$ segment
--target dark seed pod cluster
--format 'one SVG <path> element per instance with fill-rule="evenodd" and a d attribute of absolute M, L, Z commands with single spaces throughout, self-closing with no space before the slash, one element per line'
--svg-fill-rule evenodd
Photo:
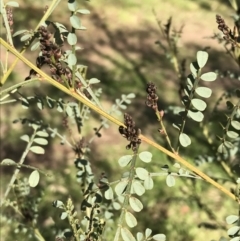
<path fill-rule="evenodd" d="M 45 64 L 49 65 L 52 76 L 52 78 L 56 80 L 61 83 L 67 82 L 70 85 L 72 77 L 72 72 L 67 66 L 63 66 L 62 61 L 61 63 L 60 59 L 62 56 L 62 51 L 60 46 L 53 42 L 52 38 L 53 38 L 52 34 L 48 31 L 46 27 L 42 26 L 38 28 L 38 33 L 37 33 L 39 37 L 41 54 L 37 57 L 36 62 L 37 67 L 40 68 Z M 31 70 L 30 72 L 30 76 L 25 79 L 30 79 L 31 75 L 35 74 L 35 71 Z"/>
<path fill-rule="evenodd" d="M 125 147 L 128 149 L 133 148 L 131 149 L 135 152 L 140 144 L 141 144 L 141 139 L 137 136 L 139 136 L 141 132 L 140 129 L 139 129 L 135 127 L 135 123 L 132 118 L 132 117 L 125 113 L 124 116 L 124 123 L 126 126 L 126 128 L 122 126 L 119 127 L 119 131 L 122 136 L 126 138 L 126 139 L 131 142 Z"/>
<path fill-rule="evenodd" d="M 158 97 L 156 93 L 157 88 L 155 84 L 151 83 L 148 83 L 147 86 L 146 90 L 148 94 L 147 97 L 147 101 L 145 102 L 147 106 L 155 110 L 156 112 L 158 109 L 157 103 Z"/>

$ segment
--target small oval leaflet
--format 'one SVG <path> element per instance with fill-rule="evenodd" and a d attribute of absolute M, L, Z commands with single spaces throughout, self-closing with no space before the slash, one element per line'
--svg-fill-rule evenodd
<path fill-rule="evenodd" d="M 168 176 L 167 174 L 166 182 L 167 186 L 171 187 L 175 185 L 175 179 L 170 173 Z"/>
<path fill-rule="evenodd" d="M 79 18 L 75 15 L 72 15 L 70 18 L 70 22 L 73 28 L 77 29 L 81 29 L 81 22 Z"/>
<path fill-rule="evenodd" d="M 39 48 L 40 44 L 40 42 L 38 41 L 36 42 L 33 44 L 32 43 L 31 50 L 32 51 L 34 51 Z"/>
<path fill-rule="evenodd" d="M 89 84 L 95 84 L 100 83 L 100 80 L 96 78 L 92 78 L 89 80 Z"/>
<path fill-rule="evenodd" d="M 21 136 L 20 139 L 24 141 L 29 142 L 30 139 L 28 135 L 24 134 L 26 135 Z"/>
<path fill-rule="evenodd" d="M 76 45 L 77 41 L 77 37 L 75 33 L 69 33 L 67 37 L 67 41 L 69 44 L 70 45 Z"/>
<path fill-rule="evenodd" d="M 113 191 L 111 187 L 109 187 L 108 190 L 105 191 L 104 195 L 107 200 L 109 200 L 113 199 Z"/>
<path fill-rule="evenodd" d="M 207 73 L 206 73 L 202 75 L 201 76 L 200 78 L 205 81 L 209 81 L 210 82 L 211 81 L 215 81 L 217 77 L 217 74 L 213 72 L 209 72 Z"/>
<path fill-rule="evenodd" d="M 90 14 L 90 11 L 86 9 L 78 9 L 77 12 L 81 14 Z"/>
<path fill-rule="evenodd" d="M 157 234 L 153 236 L 153 240 L 160 241 L 165 241 L 166 240 L 166 236 L 163 234 Z"/>
<path fill-rule="evenodd" d="M 140 200 L 136 198 L 131 196 L 129 199 L 129 203 L 131 207 L 135 212 L 139 212 L 143 209 L 143 205 Z"/>
<path fill-rule="evenodd" d="M 122 195 L 125 190 L 127 185 L 127 181 L 120 181 L 115 187 L 115 191 L 118 196 Z"/>
<path fill-rule="evenodd" d="M 31 187 L 36 187 L 38 185 L 40 178 L 39 172 L 36 170 L 34 170 L 30 175 L 28 180 L 30 188 Z"/>
<path fill-rule="evenodd" d="M 227 153 L 227 149 L 225 145 L 223 143 L 221 144 L 220 144 L 217 150 L 219 153 L 223 153 L 223 154 Z"/>
<path fill-rule="evenodd" d="M 236 129 L 236 130 L 240 130 L 240 122 L 236 121 L 231 121 L 231 123 L 232 127 Z"/>
<path fill-rule="evenodd" d="M 191 117 L 194 121 L 201 122 L 203 120 L 204 116 L 200 111 L 195 112 L 190 110 L 188 112 L 189 117 Z"/>
<path fill-rule="evenodd" d="M 68 57 L 67 61 L 70 66 L 76 65 L 77 61 L 77 59 L 75 55 L 75 54 L 72 53 L 68 55 Z"/>
<path fill-rule="evenodd" d="M 197 54 L 197 62 L 200 68 L 203 68 L 207 62 L 208 58 L 208 53 L 204 51 L 198 51 Z"/>
<path fill-rule="evenodd" d="M 124 167 L 128 165 L 132 159 L 132 155 L 126 155 L 121 157 L 120 157 L 118 161 L 119 165 L 122 167 Z"/>
<path fill-rule="evenodd" d="M 124 227 L 119 229 L 121 229 L 121 235 L 123 240 L 126 241 L 136 241 L 135 237 L 132 235 L 132 233 L 126 228 Z"/>
<path fill-rule="evenodd" d="M 193 77 L 196 77 L 197 75 L 197 70 L 194 66 L 192 62 L 190 65 L 190 69 Z M 192 84 L 189 78 L 188 78 L 190 83 Z M 190 86 L 191 86 L 191 85 L 190 84 Z"/>
<path fill-rule="evenodd" d="M 139 232 L 137 234 L 137 241 L 142 241 L 144 236 L 143 237 L 143 233 Z"/>
<path fill-rule="evenodd" d="M 189 146 L 191 144 L 191 140 L 189 136 L 187 134 L 183 133 L 181 133 L 179 137 L 179 141 L 182 146 L 185 147 Z"/>
<path fill-rule="evenodd" d="M 135 227 L 137 225 L 137 221 L 133 214 L 130 212 L 126 211 L 125 216 L 125 220 L 128 226 L 131 228 Z"/>
<path fill-rule="evenodd" d="M 53 206 L 57 208 L 64 208 L 64 206 L 63 202 L 59 200 L 55 200 L 53 203 Z"/>
<path fill-rule="evenodd" d="M 68 216 L 67 212 L 62 212 L 60 216 L 60 219 L 63 220 Z"/>
<path fill-rule="evenodd" d="M 16 32 L 13 34 L 13 38 L 14 37 L 18 35 L 22 34 L 26 32 L 28 32 L 28 30 L 20 30 Z"/>
<path fill-rule="evenodd" d="M 5 4 L 8 6 L 15 7 L 19 7 L 19 3 L 15 1 L 10 1 Z"/>
<path fill-rule="evenodd" d="M 39 131 L 35 134 L 42 137 L 47 137 L 50 135 L 45 131 Z"/>
<path fill-rule="evenodd" d="M 137 175 L 139 179 L 144 180 L 150 175 L 147 174 L 149 174 L 147 170 L 143 168 L 139 167 L 137 169 L 136 167 L 136 171 L 135 169 Z"/>
<path fill-rule="evenodd" d="M 144 162 L 148 163 L 151 162 L 152 158 L 152 153 L 148 152 L 149 151 L 145 151 L 143 153 L 142 151 L 139 155 L 139 158 Z"/>
<path fill-rule="evenodd" d="M 34 142 L 41 145 L 47 145 L 48 143 L 48 141 L 46 139 L 42 138 L 36 138 L 35 137 Z"/>
<path fill-rule="evenodd" d="M 23 42 L 31 38 L 32 36 L 32 34 L 27 34 L 23 35 L 20 39 L 22 41 Z"/>
<path fill-rule="evenodd" d="M 151 190 L 153 188 L 154 184 L 152 177 L 148 175 L 148 176 L 144 181 L 144 186 L 146 190 Z"/>
<path fill-rule="evenodd" d="M 236 215 L 229 215 L 226 219 L 227 224 L 232 224 L 238 221 L 239 217 Z"/>
<path fill-rule="evenodd" d="M 229 236 L 234 236 L 240 229 L 240 227 L 238 226 L 233 226 L 235 227 L 231 227 L 230 230 L 229 228 L 227 232 Z"/>
<path fill-rule="evenodd" d="M 115 210 L 120 210 L 121 206 L 118 202 L 113 202 L 113 206 Z"/>
<path fill-rule="evenodd" d="M 68 9 L 73 12 L 76 11 L 77 6 L 76 1 L 74 1 L 71 3 L 68 2 Z"/>
<path fill-rule="evenodd" d="M 1 164 L 6 165 L 13 165 L 17 163 L 11 159 L 7 158 L 3 160 L 2 160 Z"/>
<path fill-rule="evenodd" d="M 30 147 L 30 149 L 33 153 L 38 154 L 44 154 L 45 152 L 45 151 L 42 147 L 38 146 L 34 146 Z"/>
<path fill-rule="evenodd" d="M 207 105 L 204 101 L 200 99 L 194 98 L 194 100 L 193 98 L 191 102 L 192 104 L 196 109 L 200 111 L 204 111 L 206 109 Z"/>
<path fill-rule="evenodd" d="M 145 237 L 147 238 L 151 235 L 152 231 L 151 229 L 147 228 L 145 231 Z"/>
<path fill-rule="evenodd" d="M 132 184 L 133 189 L 135 193 L 139 196 L 143 195 L 145 193 L 145 189 L 143 185 L 138 181 L 134 181 Z"/>
<path fill-rule="evenodd" d="M 195 92 L 200 96 L 204 98 L 209 98 L 211 96 L 212 92 L 213 91 L 209 88 L 205 87 L 199 87 L 197 88 L 196 88 Z"/>
<path fill-rule="evenodd" d="M 234 139 L 235 139 L 239 136 L 238 133 L 237 133 L 234 131 L 228 131 L 227 134 L 228 137 Z"/>

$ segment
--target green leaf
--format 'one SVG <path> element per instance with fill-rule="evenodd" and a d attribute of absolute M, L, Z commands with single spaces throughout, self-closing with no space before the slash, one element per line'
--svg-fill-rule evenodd
<path fill-rule="evenodd" d="M 226 219 L 227 224 L 233 224 L 239 220 L 239 216 L 235 215 L 229 215 Z"/>
<path fill-rule="evenodd" d="M 213 91 L 209 88 L 205 87 L 197 87 L 199 88 L 195 88 L 197 89 L 195 90 L 198 95 L 204 98 L 209 98 L 211 96 L 212 92 Z"/>
<path fill-rule="evenodd" d="M 121 167 L 125 167 L 126 166 L 130 163 L 132 159 L 132 155 L 127 155 L 120 157 L 120 159 L 118 161 L 118 162 Z"/>
<path fill-rule="evenodd" d="M 231 123 L 232 127 L 236 129 L 236 130 L 240 130 L 240 122 L 236 121 L 231 121 Z"/>
<path fill-rule="evenodd" d="M 33 153 L 38 154 L 44 154 L 45 152 L 45 151 L 42 147 L 38 146 L 34 146 L 30 147 L 30 149 Z"/>
<path fill-rule="evenodd" d="M 132 187 L 135 193 L 139 196 L 143 195 L 145 193 L 145 189 L 143 185 L 138 181 L 135 181 L 132 183 Z"/>
<path fill-rule="evenodd" d="M 194 98 L 191 102 L 194 107 L 195 108 L 200 111 L 204 111 L 207 106 L 207 105 L 204 101 L 200 99 Z"/>
<path fill-rule="evenodd" d="M 166 236 L 163 234 L 157 234 L 152 237 L 154 239 L 152 240 L 161 241 L 165 241 L 166 240 Z"/>
<path fill-rule="evenodd" d="M 29 142 L 30 139 L 28 135 L 24 135 L 19 138 L 24 141 Z"/>
<path fill-rule="evenodd" d="M 7 158 L 5 160 L 4 158 L 1 162 L 1 164 L 6 165 L 13 165 L 17 163 L 11 159 Z"/>
<path fill-rule="evenodd" d="M 143 237 L 143 233 L 139 232 L 137 234 L 137 241 L 143 241 L 144 235 Z"/>
<path fill-rule="evenodd" d="M 77 29 L 81 29 L 81 22 L 79 18 L 75 15 L 72 15 L 70 18 L 70 22 L 73 28 Z"/>
<path fill-rule="evenodd" d="M 38 184 L 40 179 L 40 175 L 38 171 L 39 170 L 34 170 L 30 175 L 28 180 L 30 188 L 31 187 L 36 187 Z"/>
<path fill-rule="evenodd" d="M 89 80 L 89 84 L 95 84 L 100 83 L 100 80 L 96 78 L 92 78 Z"/>
<path fill-rule="evenodd" d="M 120 210 L 121 206 L 118 202 L 113 202 L 113 208 L 116 210 Z"/>
<path fill-rule="evenodd" d="M 194 63 L 191 63 L 190 65 L 190 69 L 193 77 L 194 79 L 197 75 L 198 70 L 195 68 Z M 187 79 L 189 79 L 188 83 L 190 84 L 191 88 L 193 86 L 192 83 L 189 78 Z M 190 83 L 191 82 L 191 85 Z"/>
<path fill-rule="evenodd" d="M 179 137 L 179 141 L 182 146 L 185 147 L 189 146 L 191 144 L 191 140 L 187 134 L 183 133 L 181 133 Z"/>
<path fill-rule="evenodd" d="M 145 237 L 146 239 L 151 235 L 152 231 L 151 229 L 147 228 L 145 231 Z"/>
<path fill-rule="evenodd" d="M 72 66 L 75 65 L 76 65 L 77 61 L 76 55 L 72 53 L 68 55 L 68 57 L 67 61 L 68 65 Z"/>
<path fill-rule="evenodd" d="M 33 43 L 31 47 L 31 51 L 34 51 L 39 48 L 40 44 L 40 42 L 38 41 L 34 43 Z"/>
<path fill-rule="evenodd" d="M 211 81 L 215 81 L 217 77 L 217 74 L 213 72 L 209 72 L 207 73 L 206 73 L 202 75 L 201 76 L 200 78 L 205 81 L 209 81 L 210 82 Z"/>
<path fill-rule="evenodd" d="M 29 103 L 27 99 L 23 98 L 22 99 L 22 108 L 24 109 L 28 109 L 29 107 Z"/>
<path fill-rule="evenodd" d="M 151 162 L 152 158 L 152 153 L 148 152 L 149 151 L 146 151 L 139 153 L 139 157 L 142 161 L 147 163 Z"/>
<path fill-rule="evenodd" d="M 31 39 L 32 35 L 33 34 L 24 34 L 20 39 L 20 41 L 24 42 L 25 41 L 29 39 Z"/>
<path fill-rule="evenodd" d="M 115 191 L 118 196 L 122 195 L 125 191 L 128 183 L 127 181 L 120 181 L 115 187 Z"/>
<path fill-rule="evenodd" d="M 140 200 L 135 197 L 131 196 L 129 199 L 129 203 L 131 207 L 135 212 L 139 212 L 143 209 L 143 205 Z"/>
<path fill-rule="evenodd" d="M 19 7 L 19 3 L 15 1 L 10 1 L 5 4 L 8 6 L 15 7 Z"/>
<path fill-rule="evenodd" d="M 231 142 L 227 141 L 225 141 L 224 144 L 227 148 L 231 149 L 235 147 L 234 146 Z"/>
<path fill-rule="evenodd" d="M 167 174 L 166 182 L 167 186 L 171 187 L 175 185 L 175 179 L 170 173 L 168 176 Z"/>
<path fill-rule="evenodd" d="M 48 137 L 50 135 L 45 131 L 39 131 L 35 134 L 38 136 L 44 137 Z"/>
<path fill-rule="evenodd" d="M 77 41 L 77 37 L 75 33 L 68 33 L 67 40 L 68 44 L 71 45 L 76 45 Z"/>
<path fill-rule="evenodd" d="M 123 241 L 136 241 L 135 237 L 132 235 L 132 233 L 126 228 L 124 227 L 119 229 L 121 229 L 121 234 Z"/>
<path fill-rule="evenodd" d="M 35 137 L 34 142 L 41 145 L 47 145 L 48 143 L 48 141 L 46 139 L 42 138 L 36 138 Z"/>
<path fill-rule="evenodd" d="M 226 133 L 229 138 L 236 139 L 239 135 L 239 134 L 233 131 L 229 131 Z"/>
<path fill-rule="evenodd" d="M 151 190 L 153 188 L 154 184 L 152 177 L 148 175 L 148 176 L 144 181 L 144 186 L 146 190 Z"/>
<path fill-rule="evenodd" d="M 230 228 L 230 230 L 229 228 L 227 232 L 229 236 L 234 236 L 236 233 L 237 235 L 237 233 L 240 229 L 240 227 L 238 226 L 234 226 Z"/>
<path fill-rule="evenodd" d="M 200 111 L 193 111 L 189 110 L 188 112 L 188 116 L 192 118 L 194 121 L 201 122 L 203 120 L 204 116 Z"/>
<path fill-rule="evenodd" d="M 78 9 L 77 12 L 81 14 L 90 14 L 90 11 L 86 9 Z"/>
<path fill-rule="evenodd" d="M 139 167 L 134 171 L 136 171 L 136 175 L 137 175 L 139 179 L 144 180 L 149 176 L 149 174 L 147 170 L 143 168 Z"/>
<path fill-rule="evenodd" d="M 64 208 L 64 203 L 63 202 L 59 200 L 56 200 L 53 202 L 53 206 L 57 208 Z"/>
<path fill-rule="evenodd" d="M 127 95 L 127 98 L 135 98 L 137 96 L 133 93 L 131 93 Z"/>
<path fill-rule="evenodd" d="M 131 228 L 135 227 L 137 225 L 137 221 L 133 214 L 131 212 L 127 211 L 126 210 L 125 216 L 125 220 L 128 226 Z"/>
<path fill-rule="evenodd" d="M 104 196 L 107 200 L 112 200 L 113 198 L 113 191 L 111 187 L 109 187 L 108 190 L 105 191 Z"/>
<path fill-rule="evenodd" d="M 225 145 L 223 143 L 221 144 L 220 144 L 217 150 L 219 153 L 223 153 L 223 154 L 227 153 L 227 149 Z"/>
<path fill-rule="evenodd" d="M 198 51 L 197 54 L 197 62 L 200 68 L 203 68 L 207 62 L 208 58 L 208 53 L 204 51 Z"/>
<path fill-rule="evenodd" d="M 24 33 L 28 32 L 28 30 L 20 30 L 16 32 L 13 34 L 13 37 L 20 35 Z"/>
<path fill-rule="evenodd" d="M 77 4 L 75 0 L 74 2 L 70 3 L 68 1 L 68 9 L 73 12 L 75 12 L 77 8 Z"/>
<path fill-rule="evenodd" d="M 62 212 L 60 216 L 60 219 L 63 220 L 66 218 L 67 218 L 68 215 L 67 212 Z"/>

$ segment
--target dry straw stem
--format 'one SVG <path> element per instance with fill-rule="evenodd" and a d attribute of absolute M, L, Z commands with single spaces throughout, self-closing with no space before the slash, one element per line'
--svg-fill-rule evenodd
<path fill-rule="evenodd" d="M 83 95 L 81 95 L 75 92 L 74 89 L 69 89 L 64 86 L 50 77 L 41 70 L 34 65 L 23 56 L 18 51 L 13 48 L 1 38 L 0 39 L 0 44 L 4 46 L 6 48 L 18 58 L 21 60 L 32 69 L 36 71 L 40 76 L 48 82 L 62 91 L 73 97 L 98 113 L 110 121 L 118 125 L 119 126 L 124 126 L 124 124 L 99 108 L 96 106 L 88 99 Z M 199 170 L 188 162 L 182 158 L 177 154 L 169 151 L 163 147 L 152 141 L 143 135 L 140 135 L 139 138 L 154 147 L 171 157 L 186 167 L 193 172 L 198 175 L 203 179 L 208 182 L 227 195 L 233 199 L 238 201 L 236 196 L 229 191 L 221 185 L 216 182 L 208 176 Z"/>

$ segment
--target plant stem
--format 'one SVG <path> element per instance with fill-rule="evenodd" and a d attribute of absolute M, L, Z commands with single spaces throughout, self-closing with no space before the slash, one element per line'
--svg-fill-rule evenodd
<path fill-rule="evenodd" d="M 25 150 L 22 155 L 18 164 L 21 165 L 18 167 L 17 167 L 11 179 L 5 192 L 0 204 L 0 208 L 2 206 L 10 191 L 13 186 L 14 183 L 20 171 L 20 166 L 22 165 L 25 160 L 26 157 L 33 142 L 36 134 L 37 130 L 34 130 L 34 132 L 31 137 L 25 149 Z"/>
<path fill-rule="evenodd" d="M 114 241 L 118 241 L 119 239 L 120 234 L 120 230 L 123 225 L 124 221 L 124 217 L 126 209 L 128 205 L 130 196 L 131 196 L 131 190 L 132 182 L 135 176 L 135 167 L 138 154 L 138 149 L 134 154 L 132 158 L 129 175 L 128 180 L 127 188 L 126 188 L 124 201 L 122 206 L 122 210 L 120 216 L 118 224 L 118 229 L 115 235 L 114 240 Z"/>

